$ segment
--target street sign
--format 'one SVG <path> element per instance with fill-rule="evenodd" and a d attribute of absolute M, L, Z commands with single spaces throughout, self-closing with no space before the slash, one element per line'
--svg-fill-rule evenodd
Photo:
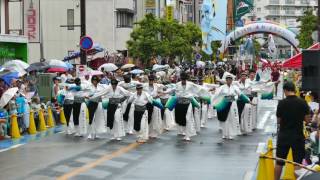
<path fill-rule="evenodd" d="M 167 22 L 168 21 L 172 21 L 174 18 L 173 6 L 167 6 L 166 13 Z"/>
<path fill-rule="evenodd" d="M 85 50 L 89 50 L 91 49 L 93 45 L 93 41 L 91 37 L 87 36 L 83 36 L 85 37 L 82 37 L 80 41 L 80 45 L 81 49 Z"/>

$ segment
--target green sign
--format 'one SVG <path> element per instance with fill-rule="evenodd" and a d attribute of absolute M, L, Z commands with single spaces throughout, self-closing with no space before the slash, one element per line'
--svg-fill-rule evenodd
<path fill-rule="evenodd" d="M 252 11 L 253 7 L 253 0 L 234 0 L 234 18 L 236 21 L 241 19 L 241 17 L 248 13 Z"/>
<path fill-rule="evenodd" d="M 27 62 L 28 58 L 28 54 L 27 43 L 16 43 L 4 42 L 0 42 L 0 59 L 19 59 L 24 61 Z"/>

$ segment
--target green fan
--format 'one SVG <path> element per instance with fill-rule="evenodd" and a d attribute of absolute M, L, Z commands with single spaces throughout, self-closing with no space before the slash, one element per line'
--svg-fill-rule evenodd
<path fill-rule="evenodd" d="M 191 98 L 190 98 L 192 106 L 198 108 L 200 108 L 200 103 L 193 97 Z"/>
<path fill-rule="evenodd" d="M 102 99 L 102 105 L 103 109 L 107 110 L 108 108 L 109 103 L 109 99 L 105 98 L 106 99 Z"/>
<path fill-rule="evenodd" d="M 218 103 L 213 106 L 214 108 L 214 110 L 215 108 L 217 112 L 221 112 L 226 109 L 231 102 L 229 101 L 224 97 L 218 102 Z"/>
<path fill-rule="evenodd" d="M 244 94 L 240 94 L 239 99 L 239 101 L 241 101 L 245 103 L 249 103 L 250 102 L 250 98 Z"/>
<path fill-rule="evenodd" d="M 174 109 L 177 103 L 177 97 L 175 96 L 171 96 L 168 100 L 165 106 L 167 108 L 171 111 Z"/>

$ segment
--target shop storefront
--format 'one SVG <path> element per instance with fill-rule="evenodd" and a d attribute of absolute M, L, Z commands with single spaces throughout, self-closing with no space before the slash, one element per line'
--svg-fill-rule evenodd
<path fill-rule="evenodd" d="M 7 61 L 15 59 L 24 60 L 22 61 L 28 62 L 28 41 L 27 37 L 14 35 L 0 35 L 0 65 Z"/>

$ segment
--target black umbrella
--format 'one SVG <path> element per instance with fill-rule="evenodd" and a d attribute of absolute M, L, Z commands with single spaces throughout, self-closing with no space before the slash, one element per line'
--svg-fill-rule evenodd
<path fill-rule="evenodd" d="M 49 64 L 45 62 L 35 62 L 37 63 L 30 64 L 29 68 L 27 68 L 27 70 L 28 72 L 33 71 L 41 71 L 45 70 L 49 68 Z"/>
<path fill-rule="evenodd" d="M 320 178 L 320 173 L 314 173 L 312 174 L 307 176 L 301 179 L 302 180 L 319 180 Z"/>

